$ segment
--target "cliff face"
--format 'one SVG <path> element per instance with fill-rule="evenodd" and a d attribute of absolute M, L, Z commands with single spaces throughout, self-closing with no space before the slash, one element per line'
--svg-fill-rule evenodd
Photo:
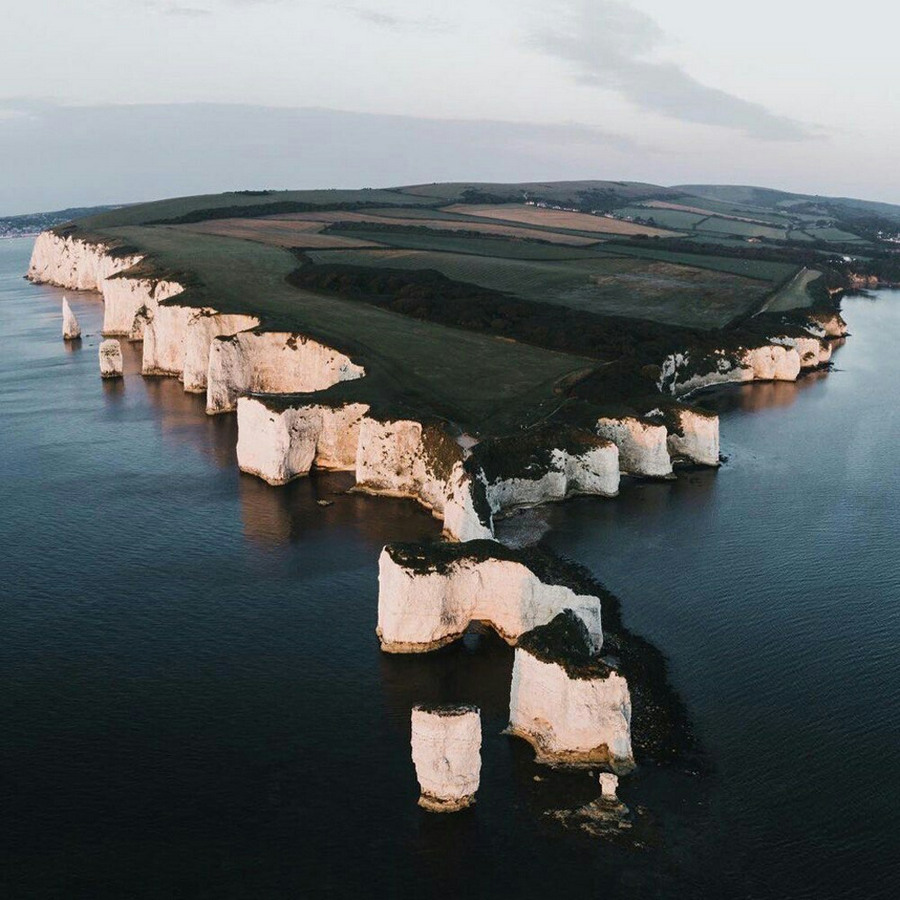
<path fill-rule="evenodd" d="M 207 389 L 207 413 L 212 414 L 235 410 L 238 396 L 243 393 L 309 393 L 326 389 L 339 382 L 364 377 L 364 369 L 342 354 L 303 335 L 286 332 L 246 332 L 228 337 L 218 337 L 211 342 Z"/>
<path fill-rule="evenodd" d="M 161 301 L 177 295 L 183 291 L 183 287 L 176 282 L 163 280 L 159 281 L 142 278 L 117 277 L 104 280 L 101 286 L 104 303 L 103 333 L 107 335 L 126 336 L 133 340 L 141 340 L 143 336 L 143 324 L 157 309 Z"/>
<path fill-rule="evenodd" d="M 335 407 L 312 405 L 273 411 L 257 398 L 240 397 L 237 405 L 238 427 L 237 459 L 240 469 L 275 485 L 284 484 L 297 477 L 308 474 L 311 467 L 355 471 L 361 418 L 369 408 L 363 404 L 348 404 Z"/>
<path fill-rule="evenodd" d="M 130 268 L 141 260 L 141 256 L 111 256 L 107 245 L 90 243 L 70 236 L 62 237 L 51 231 L 44 231 L 37 237 L 26 277 L 33 282 L 49 284 L 74 290 L 86 290 L 101 291 L 105 280 L 112 275 Z"/>
<path fill-rule="evenodd" d="M 634 767 L 631 739 L 631 700 L 626 680 L 614 671 L 595 677 L 571 677 L 559 663 L 543 661 L 521 647 L 516 647 L 510 698 L 510 721 L 509 732 L 526 740 L 535 748 L 537 761 L 554 764 L 577 765 L 605 765 L 621 775 Z"/>
<path fill-rule="evenodd" d="M 412 756 L 421 792 L 419 805 L 432 812 L 452 812 L 468 807 L 473 803 L 480 783 L 482 734 L 479 709 L 472 707 L 431 707 L 415 706 L 411 715 L 411 742 Z"/>
<path fill-rule="evenodd" d="M 767 381 L 795 381 L 801 370 L 800 353 L 792 346 L 784 346 L 780 344 L 764 344 L 758 347 L 748 348 L 732 353 L 721 350 L 708 354 L 701 371 L 697 371 L 689 352 L 672 354 L 663 361 L 659 383 L 660 390 L 682 397 L 701 389 L 718 384 L 747 382 L 756 380 Z"/>
<path fill-rule="evenodd" d="M 602 418 L 597 421 L 596 430 L 598 435 L 613 442 L 618 448 L 620 469 L 623 473 L 647 477 L 666 477 L 672 475 L 672 466 L 667 447 L 667 434 L 665 426 L 652 424 L 635 417 L 626 416 L 614 418 Z"/>
<path fill-rule="evenodd" d="M 210 351 L 213 340 L 221 336 L 227 336 L 259 327 L 259 321 L 256 317 L 236 314 L 223 314 L 211 308 L 194 309 L 187 318 L 183 340 L 184 350 L 183 378 L 185 391 L 193 393 L 203 393 L 207 392 Z"/>
<path fill-rule="evenodd" d="M 183 377 L 185 355 L 184 342 L 188 321 L 193 311 L 190 307 L 178 306 L 158 306 L 151 311 L 144 328 L 142 371 L 143 375 L 165 375 Z"/>
<path fill-rule="evenodd" d="M 719 465 L 720 453 L 720 433 L 718 416 L 700 412 L 682 406 L 673 413 L 677 420 L 678 429 L 670 432 L 667 437 L 668 452 L 673 459 L 681 459 L 695 464 L 714 467 Z"/>
<path fill-rule="evenodd" d="M 524 562 L 486 557 L 480 551 L 466 557 L 466 545 L 461 543 L 459 558 L 448 564 L 431 568 L 408 564 L 390 545 L 383 550 L 379 560 L 378 636 L 384 651 L 395 653 L 415 653 L 433 650 L 461 637 L 470 623 L 476 621 L 488 623 L 507 642 L 514 644 L 522 634 L 548 622 L 565 609 L 572 609 L 585 625 L 592 652 L 598 652 L 602 646 L 601 605 L 598 597 L 578 594 L 568 587 L 544 582 Z"/>

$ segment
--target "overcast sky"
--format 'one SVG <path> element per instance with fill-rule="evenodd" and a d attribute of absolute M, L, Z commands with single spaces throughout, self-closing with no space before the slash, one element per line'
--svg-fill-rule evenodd
<path fill-rule="evenodd" d="M 383 185 L 446 180 L 630 179 L 668 184 L 690 182 L 742 183 L 900 202 L 895 156 L 900 70 L 891 13 L 881 0 L 859 0 L 842 14 L 798 0 L 757 0 L 749 5 L 704 0 L 297 0 L 8 0 L 0 14 L 0 214 L 230 189 Z"/>

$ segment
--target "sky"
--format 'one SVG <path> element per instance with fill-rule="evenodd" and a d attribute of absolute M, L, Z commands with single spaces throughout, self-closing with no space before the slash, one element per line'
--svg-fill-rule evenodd
<path fill-rule="evenodd" d="M 900 121 L 900 64 L 890 19 L 900 17 L 878 0 L 859 0 L 840 14 L 799 0 L 756 0 L 751 5 L 685 0 L 239 0 L 7 0 L 0 12 L 0 215 L 234 189 L 384 186 L 436 181 L 633 180 L 663 184 L 700 183 L 755 184 L 789 190 L 900 202 L 894 147 Z"/>

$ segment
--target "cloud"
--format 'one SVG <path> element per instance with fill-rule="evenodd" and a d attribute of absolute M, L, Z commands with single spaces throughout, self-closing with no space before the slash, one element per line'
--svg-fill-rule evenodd
<path fill-rule="evenodd" d="M 343 4 L 342 8 L 363 22 L 383 28 L 395 30 L 419 30 L 438 31 L 447 29 L 446 23 L 435 17 L 427 17 L 423 18 L 396 14 L 382 10 L 359 5 Z"/>
<path fill-rule="evenodd" d="M 164 15 L 187 18 L 202 18 L 214 15 L 211 9 L 189 6 L 176 2 L 157 2 L 157 0 L 150 0 L 142 4 L 147 8 Z"/>
<path fill-rule="evenodd" d="M 664 43 L 666 35 L 654 20 L 644 13 L 615 0 L 574 0 L 559 19 L 560 25 L 534 35 L 531 42 L 538 50 L 571 64 L 577 83 L 615 90 L 640 108 L 687 122 L 732 128 L 759 139 L 791 141 L 808 139 L 816 136 L 813 129 L 801 122 L 773 113 L 763 106 L 702 83 L 674 63 L 656 61 L 646 57 Z"/>

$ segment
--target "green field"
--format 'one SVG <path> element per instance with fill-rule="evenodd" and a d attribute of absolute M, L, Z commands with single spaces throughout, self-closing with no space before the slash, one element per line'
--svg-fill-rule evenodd
<path fill-rule="evenodd" d="M 670 262 L 615 256 L 561 260 L 516 259 L 414 250 L 354 250 L 311 251 L 307 254 L 314 262 L 389 269 L 436 270 L 453 280 L 476 285 L 539 303 L 549 303 L 603 315 L 632 316 L 669 324 L 695 328 L 719 327 L 758 305 L 772 286 L 767 282 Z"/>
<path fill-rule="evenodd" d="M 614 210 L 616 216 L 652 221 L 659 227 L 685 232 L 690 230 L 707 217 L 702 214 L 662 208 L 635 206 L 629 206 Z"/>
<path fill-rule="evenodd" d="M 561 377 L 597 365 L 596 361 L 511 342 L 478 333 L 428 323 L 349 300 L 303 292 L 287 284 L 284 277 L 298 265 L 290 252 L 248 241 L 190 233 L 170 226 L 110 228 L 107 233 L 152 254 L 154 268 L 161 272 L 191 272 L 195 285 L 177 302 L 197 306 L 209 305 L 223 312 L 258 314 L 267 329 L 302 331 L 349 354 L 366 367 L 367 377 L 357 386 L 360 395 L 395 398 L 416 408 L 424 408 L 473 428 L 499 428 L 512 419 L 531 418 L 556 401 L 552 387 Z"/>
<path fill-rule="evenodd" d="M 178 279 L 188 287 L 176 302 L 257 315 L 266 329 L 302 332 L 346 353 L 366 368 L 366 378 L 333 387 L 331 395 L 380 404 L 394 414 L 437 415 L 479 433 L 500 433 L 541 419 L 592 391 L 590 403 L 622 402 L 654 387 L 652 372 L 669 352 L 754 339 L 754 314 L 808 307 L 842 279 L 841 266 L 883 263 L 891 247 L 855 238 L 852 227 L 873 235 L 900 214 L 900 207 L 834 198 L 813 198 L 762 189 L 699 186 L 692 190 L 629 182 L 572 182 L 549 184 L 437 184 L 373 190 L 257 191 L 171 199 L 105 211 L 65 227 L 65 232 L 113 243 L 120 253 L 137 251 L 147 256 L 133 274 Z M 654 220 L 664 231 L 638 236 L 607 213 Z M 836 257 L 834 241 L 858 244 L 857 263 Z M 589 375 L 574 397 L 569 390 L 578 378 Z M 650 203 L 671 203 L 688 208 L 671 210 Z"/>
<path fill-rule="evenodd" d="M 766 304 L 766 310 L 773 312 L 782 312 L 794 309 L 811 307 L 814 303 L 814 298 L 809 290 L 809 286 L 823 275 L 819 270 L 804 268 L 792 279 L 779 290 Z"/>

